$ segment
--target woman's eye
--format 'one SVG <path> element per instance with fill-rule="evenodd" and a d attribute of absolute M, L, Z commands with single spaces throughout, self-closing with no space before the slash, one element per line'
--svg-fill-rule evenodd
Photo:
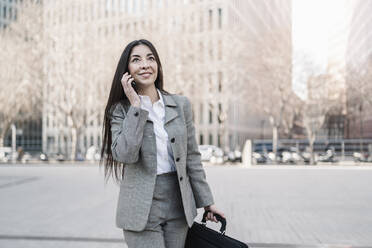
<path fill-rule="evenodd" d="M 135 58 L 131 61 L 134 62 L 138 62 L 140 60 L 137 58 Z"/>
<path fill-rule="evenodd" d="M 153 57 L 148 58 L 152 61 L 154 61 L 156 59 Z"/>

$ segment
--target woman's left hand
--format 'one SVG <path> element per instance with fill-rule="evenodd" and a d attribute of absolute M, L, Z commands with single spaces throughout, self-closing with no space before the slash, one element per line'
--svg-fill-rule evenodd
<path fill-rule="evenodd" d="M 208 213 L 206 219 L 214 222 L 218 222 L 216 218 L 213 214 L 214 213 L 218 214 L 224 218 L 226 218 L 224 214 L 220 211 L 217 209 L 215 205 L 209 205 L 211 206 L 204 207 L 205 211 L 211 211 L 209 212 Z"/>

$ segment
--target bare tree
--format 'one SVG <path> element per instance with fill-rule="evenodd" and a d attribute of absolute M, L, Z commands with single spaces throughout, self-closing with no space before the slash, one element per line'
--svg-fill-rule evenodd
<path fill-rule="evenodd" d="M 317 136 L 324 126 L 327 115 L 338 114 L 342 111 L 342 92 L 338 91 L 335 85 L 339 84 L 339 75 L 328 68 L 327 72 L 323 74 L 310 76 L 307 83 L 308 91 L 308 95 L 302 106 L 302 111 L 303 125 L 305 129 L 309 143 L 309 147 L 311 155 L 310 164 L 315 164 L 314 145 Z"/>
<path fill-rule="evenodd" d="M 78 139 L 88 125 L 95 120 L 96 120 L 103 110 L 106 97 L 108 90 L 107 86 L 110 80 L 108 69 L 111 71 L 114 66 L 107 63 L 108 56 L 102 48 L 103 44 L 93 36 L 95 33 L 91 26 L 83 26 L 78 33 L 67 39 L 60 37 L 56 37 L 52 43 L 50 52 L 46 58 L 48 66 L 47 92 L 46 103 L 50 112 L 55 112 L 59 125 L 59 130 L 61 134 L 71 138 L 71 149 L 69 153 L 71 160 L 74 160 L 77 152 Z M 63 133 L 63 127 L 67 127 L 66 133 Z"/>
<path fill-rule="evenodd" d="M 262 35 L 261 42 L 256 44 L 256 53 L 250 66 L 255 78 L 254 88 L 257 95 L 256 97 L 257 101 L 255 105 L 257 109 L 262 111 L 267 115 L 273 130 L 273 151 L 276 155 L 278 144 L 279 130 L 284 124 L 288 132 L 290 129 L 297 112 L 298 101 L 295 100 L 296 97 L 292 89 L 292 67 L 291 44 L 289 38 L 284 35 L 289 33 L 285 30 L 278 30 Z"/>
<path fill-rule="evenodd" d="M 285 108 L 282 120 L 282 124 L 281 128 L 282 134 L 288 138 L 289 139 L 300 137 L 302 136 L 301 128 L 302 126 L 302 112 L 301 114 L 303 100 L 298 97 L 295 93 L 294 93 L 293 92 L 288 100 L 288 106 Z"/>
<path fill-rule="evenodd" d="M 40 114 L 42 106 L 41 102 L 42 94 L 42 84 L 44 76 L 42 57 L 45 51 L 42 41 L 43 40 L 41 6 L 35 1 L 27 0 L 21 3 L 17 17 L 17 19 L 4 29 L 0 31 L 0 37 L 2 48 L 0 52 L 1 58 L 5 58 L 6 62 L 1 64 L 0 69 L 0 85 L 1 89 L 0 96 L 0 145 L 3 145 L 5 136 L 11 124 L 18 121 L 35 118 L 40 118 Z"/>

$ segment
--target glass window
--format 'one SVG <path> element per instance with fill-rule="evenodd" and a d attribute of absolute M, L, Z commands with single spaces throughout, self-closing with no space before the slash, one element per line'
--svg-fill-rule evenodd
<path fill-rule="evenodd" d="M 157 0 L 156 4 L 158 8 L 162 7 L 162 0 Z"/>
<path fill-rule="evenodd" d="M 123 0 L 125 4 L 125 13 L 129 13 L 129 1 L 127 0 Z"/>
<path fill-rule="evenodd" d="M 213 11 L 211 8 L 209 11 L 209 27 L 208 27 L 210 31 L 212 29 L 213 21 Z"/>
<path fill-rule="evenodd" d="M 133 4 L 133 13 L 137 13 L 138 9 L 138 1 L 136 0 L 134 0 L 132 4 Z"/>
<path fill-rule="evenodd" d="M 219 71 L 218 74 L 218 92 L 222 92 L 222 72 Z"/>
<path fill-rule="evenodd" d="M 114 12 L 116 11 L 115 0 L 112 0 L 111 7 L 111 11 Z"/>
<path fill-rule="evenodd" d="M 141 0 L 140 3 L 139 12 L 142 13 L 144 12 L 144 7 L 145 3 L 144 0 Z"/>
<path fill-rule="evenodd" d="M 218 28 L 221 29 L 222 27 L 222 10 L 220 7 L 218 10 Z"/>
<path fill-rule="evenodd" d="M 97 138 L 97 142 L 99 143 L 97 145 L 100 149 L 101 145 L 101 138 L 100 134 Z"/>

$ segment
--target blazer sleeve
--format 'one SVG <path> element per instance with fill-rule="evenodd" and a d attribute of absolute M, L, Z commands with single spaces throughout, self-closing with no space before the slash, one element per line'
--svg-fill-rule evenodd
<path fill-rule="evenodd" d="M 144 126 L 145 126 L 149 112 L 138 107 L 130 106 L 128 112 L 126 113 L 122 104 L 118 103 L 114 108 L 111 115 L 110 121 L 111 125 L 112 141 L 111 148 L 113 159 L 119 162 L 128 164 L 137 162 L 139 157 L 139 151 L 142 144 Z"/>
<path fill-rule="evenodd" d="M 186 167 L 187 173 L 189 177 L 195 200 L 197 208 L 205 207 L 214 204 L 213 196 L 210 188 L 206 180 L 206 175 L 201 162 L 201 155 L 199 151 L 195 136 L 195 130 L 193 122 L 192 108 L 189 99 L 185 98 L 186 100 L 184 108 L 185 114 L 185 118 L 187 130 L 187 150 Z"/>

